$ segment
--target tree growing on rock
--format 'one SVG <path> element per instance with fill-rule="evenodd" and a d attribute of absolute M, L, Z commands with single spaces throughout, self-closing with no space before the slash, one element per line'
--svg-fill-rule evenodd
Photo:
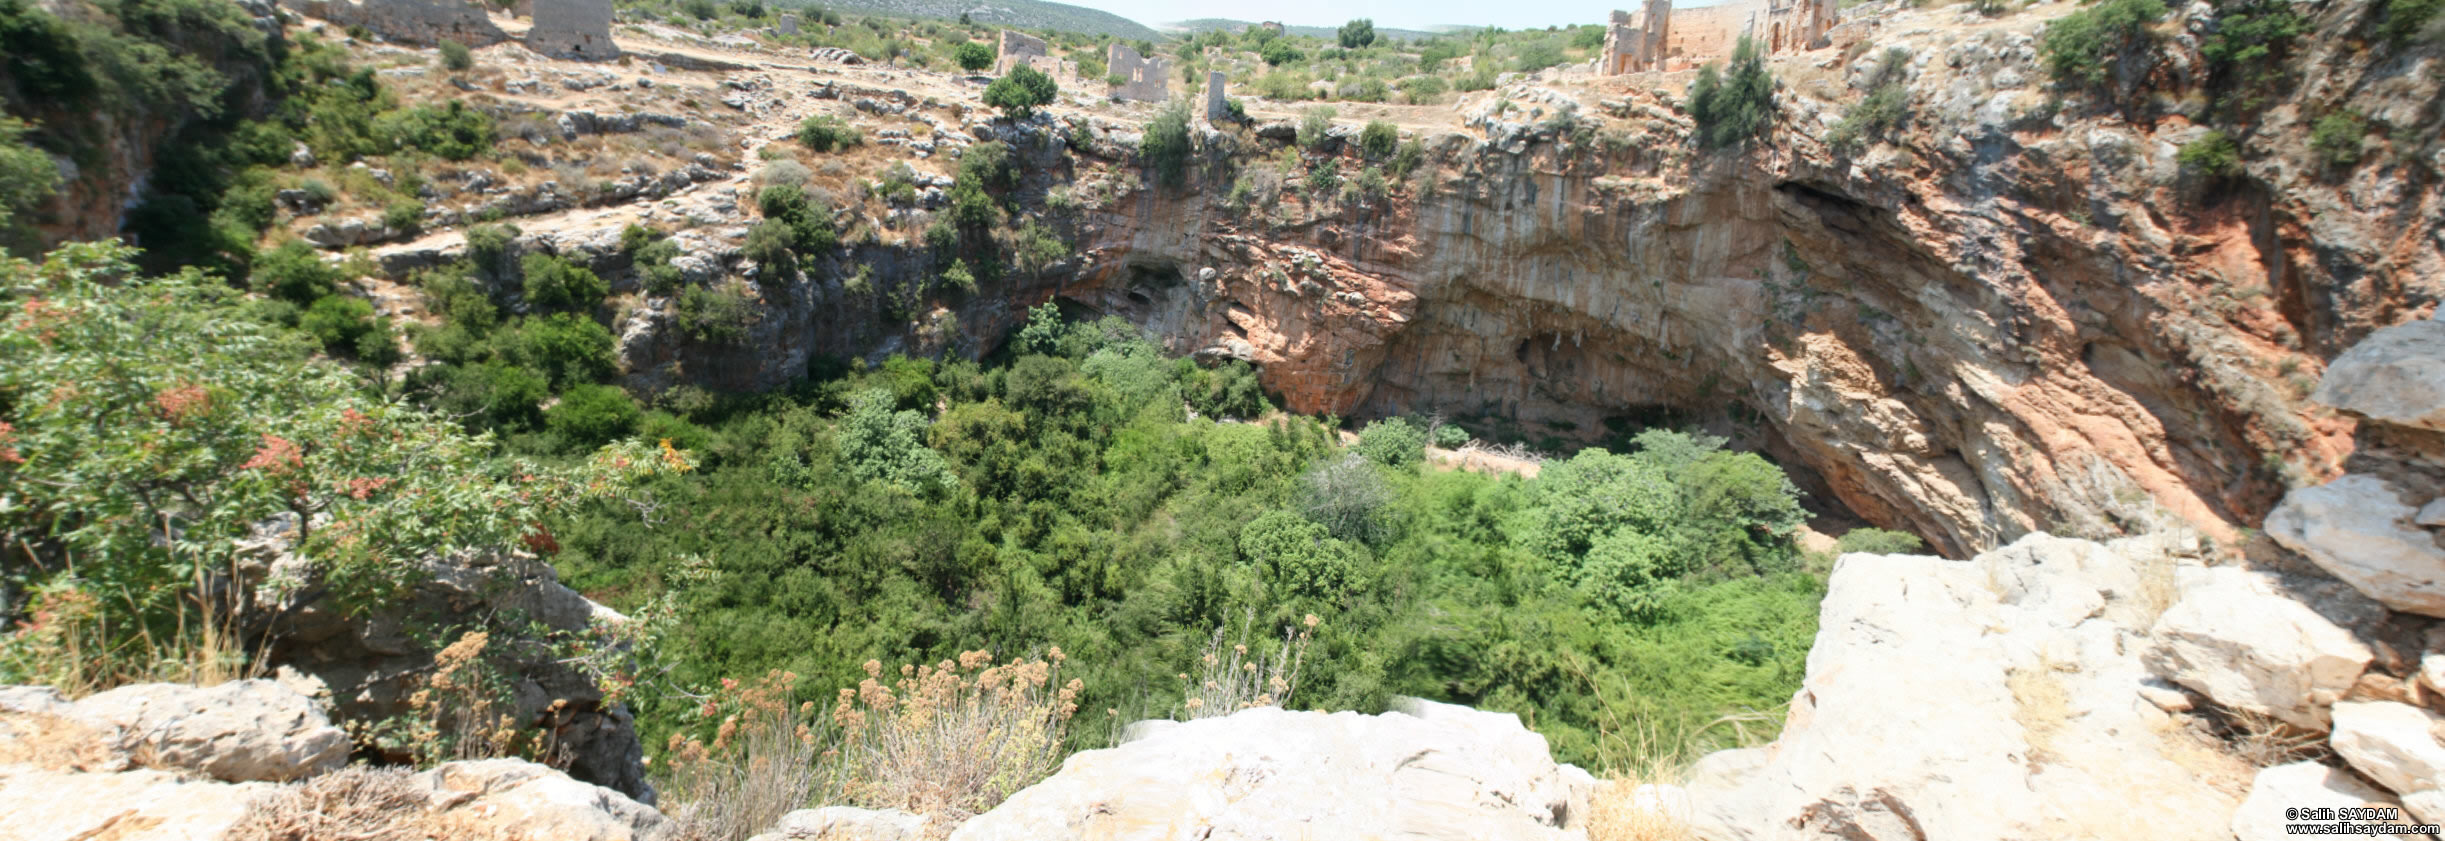
<path fill-rule="evenodd" d="M 1728 72 L 1719 73 L 1713 64 L 1702 67 L 1689 92 L 1689 110 L 1696 124 L 1698 141 L 1704 148 L 1719 149 L 1740 144 L 1760 135 L 1771 125 L 1774 112 L 1773 91 L 1774 81 L 1764 64 L 1764 56 L 1753 39 L 1744 36 L 1737 42 Z"/>
<path fill-rule="evenodd" d="M 989 85 L 981 98 L 985 105 L 1002 110 L 1008 118 L 1025 119 L 1033 115 L 1037 109 L 1057 101 L 1058 84 L 1048 75 L 1027 66 L 1019 66 Z"/>

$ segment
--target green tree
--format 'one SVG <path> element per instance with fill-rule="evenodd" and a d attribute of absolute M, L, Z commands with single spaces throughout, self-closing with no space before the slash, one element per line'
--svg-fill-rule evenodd
<path fill-rule="evenodd" d="M 1395 417 L 1371 421 L 1361 432 L 1357 451 L 1371 461 L 1390 467 L 1407 467 L 1419 463 L 1423 458 L 1426 438 L 1424 430 L 1401 418 Z"/>
<path fill-rule="evenodd" d="M 552 511 L 573 501 L 619 493 L 633 478 L 673 463 L 630 441 L 579 462 L 554 467 L 500 456 L 489 437 L 468 435 L 454 422 L 372 398 L 365 382 L 346 367 L 310 359 L 307 339 L 247 318 L 229 286 L 191 271 L 164 277 L 141 277 L 129 262 L 135 252 L 114 242 L 65 245 L 40 263 L 0 259 L 0 418 L 0 474 L 14 500 L 0 509 L 0 530 L 28 543 L 12 555 L 10 573 L 46 595 L 85 592 L 86 621 L 107 651 L 71 664 L 24 646 L 33 630 L 13 627 L 0 641 L 0 681 L 109 681 L 113 674 L 61 675 L 63 669 L 140 656 L 153 644 L 175 650 L 196 638 L 196 623 L 177 608 L 200 575 L 230 568 L 242 539 L 284 513 L 314 581 L 347 599 L 376 599 L 422 574 L 417 558 L 515 545 Z M 74 573 L 57 560 L 73 557 Z"/>
<path fill-rule="evenodd" d="M 2317 159 L 2326 165 L 2338 168 L 2348 168 L 2356 164 L 2361 156 L 2361 147 L 2367 132 L 2366 121 L 2357 111 L 2342 109 L 2324 115 L 2313 124 L 2309 144 Z"/>
<path fill-rule="evenodd" d="M 1317 599 L 1333 605 L 1344 604 L 1358 588 L 1363 551 L 1346 541 L 1332 537 L 1325 527 L 1289 511 L 1276 510 L 1257 517 L 1241 530 L 1238 543 L 1242 559 L 1266 572 L 1277 588 L 1296 596 Z"/>
<path fill-rule="evenodd" d="M 1702 67 L 1690 90 L 1689 109 L 1695 123 L 1700 145 L 1710 149 L 1719 149 L 1741 144 L 1764 133 L 1771 125 L 1775 109 L 1773 98 L 1774 81 L 1765 66 L 1763 54 L 1753 39 L 1743 35 L 1736 44 L 1728 73 L 1719 75 L 1712 64 Z"/>
<path fill-rule="evenodd" d="M 610 376 L 615 370 L 613 353 L 615 341 L 607 329 L 590 318 L 566 311 L 525 319 L 504 339 L 510 356 L 521 364 L 544 375 L 556 390 L 574 385 L 600 381 Z"/>
<path fill-rule="evenodd" d="M 2239 147 L 2231 137 L 2220 130 L 2210 129 L 2181 148 L 2176 158 L 2182 165 L 2212 177 L 2236 175 L 2243 171 Z"/>
<path fill-rule="evenodd" d="M 994 49 L 980 42 L 971 41 L 960 44 L 955 50 L 955 60 L 962 69 L 972 73 L 980 72 L 989 67 L 995 62 L 996 57 Z"/>
<path fill-rule="evenodd" d="M 1147 126 L 1141 141 L 1141 156 L 1155 172 L 1158 181 L 1166 187 L 1178 188 L 1186 184 L 1189 159 L 1194 150 L 1189 129 L 1189 108 L 1186 101 L 1176 99 L 1162 106 Z"/>
<path fill-rule="evenodd" d="M 1378 39 L 1371 19 L 1361 18 L 1348 21 L 1339 28 L 1337 34 L 1338 43 L 1345 49 L 1361 49 L 1372 45 Z"/>
<path fill-rule="evenodd" d="M 630 436 L 642 418 L 642 411 L 626 393 L 617 387 L 602 385 L 579 385 L 562 393 L 561 400 L 545 412 L 547 428 L 562 437 L 567 444 L 592 447 Z"/>
<path fill-rule="evenodd" d="M 2052 78 L 2066 86 L 2099 85 L 2108 80 L 2122 58 L 2140 46 L 2154 43 L 2151 27 L 2168 13 L 2162 0 L 2102 0 L 2095 5 L 2072 12 L 2050 23 L 2040 44 L 2040 52 Z"/>
<path fill-rule="evenodd" d="M 530 306 L 548 310 L 579 310 L 592 308 L 609 294 L 609 284 L 589 269 L 575 264 L 562 257 L 538 252 L 526 255 L 521 261 L 524 298 Z"/>
<path fill-rule="evenodd" d="M 1395 153 L 1398 142 L 1398 128 L 1391 123 L 1381 120 L 1370 120 L 1362 130 L 1359 140 L 1359 149 L 1368 159 L 1380 161 L 1392 157 Z"/>
<path fill-rule="evenodd" d="M 301 240 L 291 240 L 257 258 L 251 275 L 252 285 L 258 290 L 299 306 L 304 306 L 335 293 L 341 276 L 339 270 L 325 262 L 314 248 Z"/>
<path fill-rule="evenodd" d="M 53 195 L 59 181 L 58 168 L 48 155 L 23 140 L 33 127 L 12 117 L 0 116 L 0 237 Z M 0 247 L 10 244 L 6 238 L 0 238 Z"/>
<path fill-rule="evenodd" d="M 1055 102 L 1058 94 L 1057 84 L 1051 77 L 1030 67 L 1021 65 L 989 84 L 981 98 L 985 105 L 999 109 L 1009 118 L 1024 119 L 1033 115 L 1038 108 Z"/>
<path fill-rule="evenodd" d="M 1286 38 L 1277 38 L 1263 43 L 1259 50 L 1260 58 L 1270 66 L 1279 66 L 1304 60 L 1306 55 Z"/>
<path fill-rule="evenodd" d="M 945 458 L 925 445 L 928 424 L 923 415 L 913 410 L 895 410 L 892 392 L 882 389 L 871 389 L 857 393 L 835 431 L 837 445 L 852 474 L 862 481 L 880 482 L 923 493 L 943 492 L 955 484 L 956 478 Z"/>

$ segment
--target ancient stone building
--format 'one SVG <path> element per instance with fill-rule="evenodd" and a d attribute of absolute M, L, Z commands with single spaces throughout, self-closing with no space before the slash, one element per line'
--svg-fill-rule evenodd
<path fill-rule="evenodd" d="M 999 34 L 997 58 L 994 67 L 995 75 L 1004 75 L 1016 66 L 1035 66 L 1043 70 L 1041 66 L 1031 60 L 1048 58 L 1047 45 L 1043 40 L 1022 33 L 1003 29 Z"/>
<path fill-rule="evenodd" d="M 535 52 L 558 57 L 591 60 L 610 60 L 618 57 L 620 53 L 611 36 L 612 9 L 610 0 L 535 0 L 532 27 L 526 37 L 526 45 Z"/>
<path fill-rule="evenodd" d="M 1277 21 L 1266 21 L 1259 24 L 1260 27 L 1271 32 L 1276 35 L 1280 35 L 1285 34 L 1286 30 L 1285 25 Z"/>
<path fill-rule="evenodd" d="M 281 7 L 343 27 L 361 26 L 385 40 L 428 47 L 446 40 L 472 47 L 486 46 L 506 40 L 508 36 L 488 19 L 482 7 L 471 0 L 280 0 Z"/>
<path fill-rule="evenodd" d="M 1206 104 L 1205 111 L 1208 122 L 1218 124 L 1226 121 L 1229 117 L 1229 105 L 1225 90 L 1226 82 L 1226 75 L 1219 71 L 1210 71 L 1206 81 L 1205 94 Z"/>
<path fill-rule="evenodd" d="M 1826 40 L 1827 33 L 1839 20 L 1836 0 L 1768 0 L 1768 7 L 1759 29 L 1752 33 L 1769 53 L 1792 52 L 1816 48 Z"/>
<path fill-rule="evenodd" d="M 1127 45 L 1115 43 L 1108 48 L 1107 63 L 1113 78 L 1122 81 L 1111 93 L 1113 99 L 1124 101 L 1160 102 L 1168 97 L 1168 62 L 1162 57 L 1144 57 Z"/>
<path fill-rule="evenodd" d="M 1670 26 L 1671 0 L 1647 0 L 1642 9 L 1635 13 L 1616 10 L 1612 13 L 1603 46 L 1598 56 L 1596 70 L 1601 75 L 1619 75 L 1661 68 L 1665 58 Z"/>

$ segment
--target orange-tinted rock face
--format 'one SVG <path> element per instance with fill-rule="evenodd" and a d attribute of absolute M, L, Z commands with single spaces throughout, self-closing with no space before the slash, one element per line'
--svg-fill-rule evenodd
<path fill-rule="evenodd" d="M 2437 99 L 2436 79 L 2313 54 L 2301 104 L 2277 104 L 2247 146 L 2249 179 L 2212 183 L 2177 166 L 2173 154 L 2202 130 L 2173 115 L 2142 128 L 2105 113 L 2048 113 L 2027 36 L 1928 40 L 1913 84 L 1916 122 L 1888 143 L 1841 155 L 1820 142 L 1819 103 L 1787 92 L 1778 132 L 1744 152 L 1690 153 L 1684 122 L 1604 120 L 1630 142 L 1571 142 L 1517 123 L 1428 139 L 1438 165 L 1390 199 L 1333 210 L 1222 208 L 1217 186 L 1185 195 L 1143 191 L 1093 217 L 1081 244 L 1087 267 L 1060 295 L 1149 326 L 1180 351 L 1250 359 L 1293 410 L 1365 416 L 1412 411 L 1557 423 L 1585 439 L 1605 417 L 1664 407 L 1723 422 L 1814 470 L 1845 505 L 1874 522 L 1916 531 L 1958 556 L 2037 530 L 2109 533 L 2162 519 L 2191 521 L 2222 537 L 2261 518 L 2288 481 L 2329 475 L 2349 452 L 2349 422 L 2312 410 L 2304 399 L 2324 359 L 2372 328 L 2430 313 L 2445 281 L 2435 141 L 2343 173 L 2319 170 L 2306 156 L 2307 119 L 2339 96 L 2370 115 Z M 1615 113 L 1669 106 L 1635 91 Z"/>

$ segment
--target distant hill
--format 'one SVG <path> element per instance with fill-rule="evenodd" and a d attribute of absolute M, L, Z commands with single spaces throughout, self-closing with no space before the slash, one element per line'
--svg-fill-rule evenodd
<path fill-rule="evenodd" d="M 1073 5 L 1042 0 L 826 0 L 788 5 L 819 6 L 843 12 L 913 18 L 958 19 L 964 12 L 976 23 L 1024 29 L 1044 29 L 1136 39 L 1159 40 L 1169 37 L 1165 33 L 1112 13 Z"/>
<path fill-rule="evenodd" d="M 1236 33 L 1256 24 L 1255 22 L 1216 18 L 1204 18 L 1166 24 L 1165 28 L 1174 32 L 1195 33 L 1217 30 Z M 1468 31 L 1477 27 L 1447 27 L 1432 31 L 1401 29 L 1378 26 L 1375 30 L 1379 37 L 1403 40 L 1419 40 L 1442 35 Z M 1332 40 L 1338 37 L 1338 27 L 1286 25 L 1285 30 L 1291 34 Z"/>

